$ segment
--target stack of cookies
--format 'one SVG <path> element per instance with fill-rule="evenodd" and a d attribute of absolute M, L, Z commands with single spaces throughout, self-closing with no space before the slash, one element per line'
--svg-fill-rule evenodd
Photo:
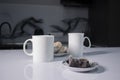
<path fill-rule="evenodd" d="M 66 46 L 62 46 L 64 45 L 60 42 L 58 41 L 54 43 L 54 52 L 55 54 L 60 53 L 66 53 L 67 51 L 67 47 Z"/>

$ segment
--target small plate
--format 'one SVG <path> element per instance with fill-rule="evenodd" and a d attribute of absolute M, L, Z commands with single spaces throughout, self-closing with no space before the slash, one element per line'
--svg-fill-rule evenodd
<path fill-rule="evenodd" d="M 54 53 L 55 58 L 56 57 L 59 57 L 64 56 L 70 54 L 68 53 Z"/>
<path fill-rule="evenodd" d="M 89 63 L 93 65 L 92 66 L 88 68 L 80 68 L 74 67 L 70 67 L 66 61 L 63 61 L 62 64 L 67 68 L 72 71 L 77 72 L 86 72 L 96 69 L 98 67 L 98 63 L 94 62 Z"/>

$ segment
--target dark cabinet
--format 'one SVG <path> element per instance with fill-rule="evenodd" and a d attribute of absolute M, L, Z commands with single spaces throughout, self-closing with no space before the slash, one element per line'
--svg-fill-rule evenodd
<path fill-rule="evenodd" d="M 91 0 L 60 0 L 60 3 L 65 6 L 72 7 L 88 7 L 91 2 Z"/>
<path fill-rule="evenodd" d="M 93 0 L 93 2 L 91 6 L 90 4 L 89 11 L 89 23 L 91 30 L 91 38 L 92 44 L 102 46 L 120 46 L 120 19 L 119 21 L 120 17 L 120 3 L 119 5 L 120 1 L 118 0 Z"/>

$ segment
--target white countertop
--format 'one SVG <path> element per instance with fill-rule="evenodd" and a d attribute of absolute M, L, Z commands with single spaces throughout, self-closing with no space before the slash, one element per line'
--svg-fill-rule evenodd
<path fill-rule="evenodd" d="M 22 50 L 0 50 L 0 80 L 120 80 L 120 49 L 119 47 L 113 48 L 92 48 L 88 50 L 85 51 L 84 56 L 88 59 L 94 61 L 96 61 L 100 66 L 95 70 L 91 72 L 87 73 L 85 73 L 73 72 L 68 69 L 67 69 L 62 65 L 62 61 L 68 56 L 60 57 L 55 57 L 55 60 L 53 62 L 45 63 L 41 65 L 35 67 L 35 66 L 33 67 L 32 61 L 32 57 L 30 57 L 24 54 Z"/>

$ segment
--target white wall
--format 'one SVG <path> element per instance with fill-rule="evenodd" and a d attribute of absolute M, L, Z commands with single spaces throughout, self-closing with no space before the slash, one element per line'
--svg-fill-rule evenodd
<path fill-rule="evenodd" d="M 32 16 L 38 19 L 39 18 L 45 19 L 44 20 L 44 24 L 42 26 L 46 34 L 50 32 L 51 32 L 51 27 L 49 26 L 53 24 L 62 25 L 61 19 L 62 20 L 66 18 L 68 18 L 79 17 L 77 16 L 82 17 L 88 18 L 88 8 L 76 8 L 68 7 L 64 7 L 60 5 L 35 5 L 27 4 L 29 5 L 25 4 L 0 4 L 0 23 L 5 20 L 7 20 L 11 22 L 12 27 L 16 26 L 14 25 L 16 24 L 23 19 L 27 18 Z"/>

